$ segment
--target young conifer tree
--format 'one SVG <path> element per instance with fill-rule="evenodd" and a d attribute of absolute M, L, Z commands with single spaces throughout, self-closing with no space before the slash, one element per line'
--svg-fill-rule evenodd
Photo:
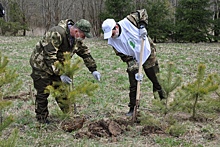
<path fill-rule="evenodd" d="M 63 63 L 57 62 L 55 64 L 56 67 L 59 71 L 60 75 L 62 75 L 64 74 L 68 76 L 72 79 L 73 79 L 71 84 L 69 85 L 62 82 L 54 82 L 53 85 L 51 85 L 47 86 L 47 88 L 53 97 L 58 98 L 60 99 L 56 101 L 62 101 L 63 106 L 59 106 L 62 107 L 66 110 L 63 111 L 67 113 L 72 113 L 73 111 L 72 107 L 73 105 L 75 106 L 76 101 L 79 96 L 83 94 L 88 94 L 86 95 L 90 96 L 92 95 L 94 90 L 98 88 L 98 85 L 88 81 L 89 80 L 84 81 L 80 84 L 78 85 L 74 85 L 75 75 L 80 69 L 81 65 L 82 67 L 82 62 L 80 59 L 76 59 L 73 64 L 71 61 L 71 57 L 69 53 L 65 53 L 64 56 L 65 60 Z M 63 99 L 63 98 L 67 98 L 68 99 Z"/>
<path fill-rule="evenodd" d="M 182 80 L 180 76 L 175 76 L 174 73 L 175 69 L 174 64 L 175 63 L 169 62 L 167 66 L 167 70 L 164 70 L 167 72 L 164 74 L 161 73 L 157 74 L 157 76 L 159 81 L 164 91 L 165 95 L 165 106 L 163 103 L 159 102 L 154 101 L 156 102 L 154 103 L 160 107 L 160 110 L 163 110 L 166 115 L 169 110 L 168 106 L 169 108 L 168 103 L 170 100 L 171 102 L 170 97 L 171 92 L 172 92 L 179 86 L 180 86 Z"/>
<path fill-rule="evenodd" d="M 22 82 L 18 80 L 17 81 L 18 75 L 15 70 L 10 70 L 7 66 L 9 62 L 8 58 L 3 56 L 2 55 L 0 51 L 0 134 L 1 136 L 1 132 L 11 124 L 14 120 L 13 116 L 12 115 L 5 117 L 3 117 L 3 111 L 6 107 L 10 106 L 12 102 L 7 100 L 3 100 L 5 99 L 3 98 L 9 94 L 12 94 L 16 92 L 19 88 Z M 0 140 L 0 146 L 8 147 L 12 147 L 15 146 L 16 139 L 18 134 L 18 130 L 16 129 L 15 129 L 8 139 Z"/>
<path fill-rule="evenodd" d="M 2 98 L 10 94 L 12 94 L 16 92 L 20 87 L 22 83 L 19 79 L 18 81 L 18 73 L 17 75 L 16 70 L 12 70 L 7 67 L 7 66 L 9 62 L 8 58 L 6 56 L 2 56 L 0 51 L 0 97 Z"/>
<path fill-rule="evenodd" d="M 16 92 L 19 88 L 21 84 L 21 81 L 17 80 L 18 76 L 18 75 L 15 70 L 12 70 L 7 67 L 7 66 L 9 62 L 8 58 L 6 56 L 2 56 L 1 51 L 0 53 L 0 108 L 1 124 L 3 123 L 2 116 L 2 110 L 11 104 L 11 102 L 6 100 L 4 100 L 4 97 L 8 95 Z M 9 124 L 3 124 L 7 126 Z"/>
<path fill-rule="evenodd" d="M 199 64 L 198 67 L 198 71 L 196 76 L 196 80 L 183 86 L 182 87 L 178 93 L 179 98 L 178 99 L 177 101 L 174 101 L 173 105 L 174 105 L 179 108 L 180 108 L 183 110 L 187 110 L 191 112 L 192 112 L 192 119 L 194 119 L 196 118 L 196 114 L 199 103 L 202 101 L 208 104 L 209 101 L 210 103 L 210 99 L 206 99 L 205 96 L 207 96 L 209 93 L 214 91 L 218 89 L 218 85 L 213 79 L 213 74 L 209 74 L 207 77 L 205 74 L 205 70 L 206 66 L 203 64 Z"/>

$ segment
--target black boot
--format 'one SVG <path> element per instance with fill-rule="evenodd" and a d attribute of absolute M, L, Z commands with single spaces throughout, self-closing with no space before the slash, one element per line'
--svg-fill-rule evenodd
<path fill-rule="evenodd" d="M 165 94 L 166 93 L 162 90 L 157 90 L 159 91 L 153 91 L 154 99 L 159 99 L 160 97 L 160 100 L 165 99 L 166 99 Z"/>
<path fill-rule="evenodd" d="M 50 124 L 50 121 L 49 120 L 45 118 L 46 119 L 41 119 L 37 118 L 37 121 L 42 124 Z"/>
<path fill-rule="evenodd" d="M 165 99 L 166 99 L 165 94 L 163 90 L 159 90 L 158 92 L 160 99 L 160 100 Z"/>
<path fill-rule="evenodd" d="M 129 112 L 125 115 L 128 116 L 132 116 L 134 111 L 134 107 L 130 107 Z"/>

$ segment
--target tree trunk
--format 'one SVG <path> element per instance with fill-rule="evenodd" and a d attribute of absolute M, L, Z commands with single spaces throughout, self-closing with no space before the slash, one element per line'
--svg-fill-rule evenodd
<path fill-rule="evenodd" d="M 214 7 L 214 20 L 217 21 L 218 20 L 220 16 L 220 12 L 218 11 L 220 11 L 218 5 L 218 0 L 215 0 L 214 3 L 215 4 Z M 218 29 L 215 29 L 214 32 L 214 36 L 217 38 L 219 36 L 220 32 Z M 218 42 L 218 39 L 215 39 L 215 42 Z M 219 27 L 215 25 L 214 28 L 215 28 Z"/>

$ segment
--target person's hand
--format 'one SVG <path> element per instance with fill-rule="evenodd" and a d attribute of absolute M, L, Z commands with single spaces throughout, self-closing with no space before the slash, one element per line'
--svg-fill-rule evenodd
<path fill-rule="evenodd" d="M 136 73 L 135 75 L 135 79 L 140 82 L 143 80 L 143 74 Z"/>
<path fill-rule="evenodd" d="M 60 78 L 62 82 L 67 84 L 71 84 L 72 80 L 72 79 L 65 75 L 61 75 Z"/>
<path fill-rule="evenodd" d="M 141 24 L 139 31 L 141 38 L 145 40 L 147 35 L 147 31 L 145 27 L 142 25 Z"/>
<path fill-rule="evenodd" d="M 101 74 L 97 71 L 95 71 L 92 73 L 95 79 L 99 81 L 100 81 L 101 77 Z"/>

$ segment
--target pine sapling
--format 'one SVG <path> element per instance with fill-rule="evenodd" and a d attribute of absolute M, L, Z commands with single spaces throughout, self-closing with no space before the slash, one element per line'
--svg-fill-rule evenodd
<path fill-rule="evenodd" d="M 89 96 L 91 96 L 92 95 L 94 90 L 98 88 L 98 85 L 88 81 L 84 81 L 78 85 L 74 85 L 75 75 L 79 70 L 82 64 L 82 62 L 80 59 L 76 59 L 74 63 L 71 62 L 71 57 L 69 53 L 65 53 L 64 56 L 65 60 L 63 63 L 57 62 L 56 61 L 55 66 L 59 72 L 60 76 L 61 75 L 65 74 L 66 75 L 72 79 L 72 83 L 69 85 L 62 82 L 54 82 L 53 85 L 51 85 L 47 86 L 47 88 L 53 97 L 55 97 L 58 103 L 58 104 L 65 114 L 66 113 L 71 113 L 73 109 L 72 106 L 73 105 L 75 106 L 75 104 L 80 95 L 85 94 L 86 94 Z M 75 108 L 74 106 L 75 111 L 76 113 L 76 106 Z"/>
<path fill-rule="evenodd" d="M 8 58 L 6 56 L 2 56 L 1 51 L 0 53 L 0 121 L 1 125 L 4 124 L 7 126 L 8 124 L 3 121 L 3 117 L 2 112 L 4 108 L 9 106 L 11 103 L 10 101 L 4 100 L 4 97 L 8 95 L 8 94 L 12 94 L 16 92 L 20 87 L 21 83 L 21 81 L 17 80 L 18 76 L 18 75 L 15 70 L 12 70 L 7 67 L 7 66 L 9 62 Z"/>
<path fill-rule="evenodd" d="M 2 56 L 0 51 L 0 96 L 3 97 L 8 96 L 6 95 L 12 94 L 16 92 L 17 92 L 17 89 L 18 91 L 22 83 L 19 79 L 18 81 L 18 75 L 15 70 L 12 70 L 7 67 L 7 66 L 9 62 L 8 58 L 6 56 Z"/>
<path fill-rule="evenodd" d="M 164 90 L 166 100 L 165 101 L 165 112 L 163 113 L 167 114 L 168 110 L 168 101 L 170 101 L 170 96 L 171 92 L 172 92 L 179 86 L 180 86 L 182 79 L 181 81 L 181 77 L 177 76 L 174 75 L 175 67 L 174 68 L 174 63 L 170 62 L 169 62 L 167 66 L 167 70 L 164 71 L 167 71 L 166 74 L 157 74 L 158 79 L 161 85 L 163 90 Z M 160 107 L 163 107 L 161 104 Z"/>
<path fill-rule="evenodd" d="M 4 118 L 3 115 L 3 110 L 7 107 L 9 107 L 12 103 L 13 102 L 4 99 L 4 97 L 8 95 L 8 94 L 12 94 L 16 92 L 19 89 L 22 82 L 18 80 L 17 81 L 18 75 L 15 70 L 10 70 L 7 66 L 9 62 L 8 58 L 4 56 L 3 57 L 0 51 L 0 133 L 10 125 L 14 120 L 13 116 L 11 115 Z M 19 130 L 15 129 L 12 134 L 13 135 L 10 135 L 8 139 L 0 140 L 0 146 L 11 147 L 15 146 L 17 137 L 18 131 Z"/>
<path fill-rule="evenodd" d="M 196 79 L 195 81 L 187 84 L 188 85 L 182 86 L 182 87 L 178 94 L 182 100 L 179 106 L 181 106 L 183 110 L 184 109 L 191 109 L 192 111 L 192 117 L 194 120 L 196 115 L 198 103 L 202 100 L 204 101 L 206 99 L 203 99 L 204 97 L 205 96 L 211 92 L 216 91 L 214 90 L 218 89 L 218 85 L 214 82 L 212 73 L 211 75 L 210 73 L 206 78 L 205 74 L 205 70 L 206 66 L 203 64 L 199 64 L 198 66 L 198 70 L 197 74 Z"/>

